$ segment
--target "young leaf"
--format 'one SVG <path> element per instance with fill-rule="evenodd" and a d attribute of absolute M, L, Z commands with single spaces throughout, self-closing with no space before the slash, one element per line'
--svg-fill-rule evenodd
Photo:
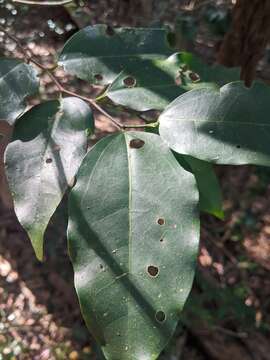
<path fill-rule="evenodd" d="M 75 284 L 79 298 L 83 315 L 89 328 L 101 345 L 107 359 L 129 360 L 134 359 L 154 360 L 167 343 L 175 328 L 182 308 L 189 293 L 193 280 L 199 237 L 199 222 L 197 208 L 198 194 L 194 177 L 179 166 L 173 155 L 158 135 L 140 132 L 128 132 L 110 136 L 103 139 L 87 154 L 78 173 L 77 182 L 70 195 L 70 214 L 68 229 L 69 250 L 75 273 Z"/>
<path fill-rule="evenodd" d="M 16 119 L 26 108 L 25 99 L 30 96 L 34 95 L 38 91 L 39 85 L 39 81 L 35 69 L 31 66 L 15 59 L 1 58 L 0 61 L 0 120 L 5 120 L 12 125 Z"/>
<path fill-rule="evenodd" d="M 220 164 L 253 164 L 270 166 L 270 150 L 269 141 L 270 121 L 269 117 L 270 109 L 270 87 L 262 83 L 256 83 L 250 88 L 246 88 L 241 81 L 224 85 L 220 90 L 206 89 L 194 90 L 180 96 L 167 107 L 160 117 L 160 134 L 164 141 L 175 151 L 182 154 L 187 154 L 200 159 Z"/>
<path fill-rule="evenodd" d="M 222 195 L 219 183 L 213 167 L 210 163 L 191 157 L 191 156 L 174 153 L 177 160 L 186 170 L 193 173 L 196 179 L 197 184 L 199 191 L 200 197 L 200 201 L 199 203 L 201 211 L 206 212 L 215 216 L 220 219 L 224 219 L 224 213 L 222 207 Z"/>
<path fill-rule="evenodd" d="M 204 87 L 211 87 L 216 88 L 223 85 L 227 82 L 239 79 L 239 69 L 229 69 L 219 65 L 210 66 L 202 62 L 199 58 L 192 54 L 186 52 L 182 52 L 171 55 L 168 59 L 164 60 L 151 59 L 149 60 L 142 60 L 128 71 L 122 71 L 106 91 L 103 96 L 108 96 L 114 103 L 139 111 L 145 111 L 153 109 L 162 110 L 172 101 L 178 96 L 189 90 Z"/>
<path fill-rule="evenodd" d="M 78 32 L 69 39 L 65 45 L 59 59 L 59 64 L 62 65 L 67 72 L 91 83 L 107 85 L 112 82 L 123 69 L 136 68 L 138 61 L 150 59 L 164 59 L 172 53 L 167 40 L 165 29 L 137 28 L 119 28 L 113 29 L 105 25 L 96 25 L 87 27 Z"/>
<path fill-rule="evenodd" d="M 27 232 L 30 238 L 38 259 L 43 260 L 43 236 L 48 223 L 56 208 L 60 202 L 68 186 L 71 185 L 87 149 L 87 140 L 86 129 L 90 127 L 93 122 L 91 110 L 86 103 L 79 99 L 70 97 L 59 101 L 49 101 L 34 107 L 20 118 L 15 126 L 13 142 L 8 145 L 5 155 L 6 173 L 14 201 L 15 211 L 20 222 Z"/>

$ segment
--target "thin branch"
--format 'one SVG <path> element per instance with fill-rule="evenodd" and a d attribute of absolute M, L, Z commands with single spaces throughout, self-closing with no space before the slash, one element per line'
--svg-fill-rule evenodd
<path fill-rule="evenodd" d="M 154 128 L 158 126 L 159 125 L 159 121 L 156 121 L 156 122 L 144 124 L 143 125 L 141 124 L 136 124 L 124 125 L 124 128 Z"/>
<path fill-rule="evenodd" d="M 24 56 L 27 61 L 31 62 L 48 74 L 48 75 L 55 84 L 60 92 L 79 98 L 89 103 L 93 107 L 109 119 L 114 125 L 120 129 L 131 128 L 137 128 L 154 127 L 158 125 L 158 122 L 140 125 L 136 124 L 132 125 L 126 125 L 121 123 L 107 112 L 94 101 L 96 100 L 81 95 L 69 90 L 62 86 L 62 85 L 55 76 L 52 72 L 55 68 L 50 69 L 40 63 L 36 59 L 34 55 L 31 50 L 23 47 L 17 38 L 9 33 L 4 27 L 0 25 L 0 30 L 8 37 L 18 45 Z"/>
<path fill-rule="evenodd" d="M 77 97 L 87 102 L 91 105 L 97 110 L 111 120 L 114 124 L 115 125 L 121 129 L 127 128 L 125 127 L 127 126 L 119 122 L 108 113 L 102 108 L 92 99 L 78 94 L 67 89 L 65 89 L 61 84 L 59 90 L 62 92 L 72 96 Z M 55 79 L 53 76 L 52 80 L 55 81 Z"/>
<path fill-rule="evenodd" d="M 24 48 L 16 37 L 11 34 L 1 25 L 0 26 L 0 31 L 4 33 L 7 36 L 14 42 L 15 42 L 20 49 L 24 55 L 24 57 L 28 60 L 30 60 L 30 57 L 28 53 L 27 52 L 28 50 Z"/>
<path fill-rule="evenodd" d="M 11 0 L 15 3 L 19 3 L 33 5 L 51 6 L 58 6 L 67 4 L 73 2 L 73 0 L 69 0 L 49 1 L 43 1 L 25 0 Z"/>

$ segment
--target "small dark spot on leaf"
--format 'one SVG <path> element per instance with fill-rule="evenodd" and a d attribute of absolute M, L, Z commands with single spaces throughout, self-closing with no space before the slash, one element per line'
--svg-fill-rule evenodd
<path fill-rule="evenodd" d="M 100 74 L 95 74 L 94 76 L 95 80 L 100 81 L 104 80 L 103 79 L 103 76 Z"/>
<path fill-rule="evenodd" d="M 102 264 L 100 264 L 100 269 L 103 269 L 104 268 Z"/>
<path fill-rule="evenodd" d="M 136 84 L 136 80 L 135 78 L 131 76 L 128 76 L 124 78 L 123 81 L 123 82 L 126 87 L 131 88 L 135 86 Z"/>
<path fill-rule="evenodd" d="M 152 277 L 156 277 L 158 275 L 159 271 L 158 267 L 154 266 L 155 265 L 151 265 L 149 266 L 148 266 L 147 270 L 148 274 Z"/>
<path fill-rule="evenodd" d="M 159 218 L 157 221 L 158 224 L 160 225 L 164 225 L 165 223 L 165 219 L 163 218 Z"/>
<path fill-rule="evenodd" d="M 177 76 L 175 79 L 175 83 L 178 87 L 179 86 L 182 84 L 181 76 Z"/>
<path fill-rule="evenodd" d="M 106 34 L 109 36 L 113 36 L 115 33 L 114 29 L 112 29 L 114 28 L 108 25 L 106 29 Z"/>
<path fill-rule="evenodd" d="M 191 72 L 190 74 L 189 72 L 189 77 L 193 82 L 197 82 L 200 81 L 200 77 L 197 73 L 193 72 Z"/>
<path fill-rule="evenodd" d="M 134 148 L 138 149 L 142 147 L 144 147 L 142 146 L 146 143 L 143 140 L 139 139 L 132 139 L 129 144 L 130 148 Z"/>
<path fill-rule="evenodd" d="M 46 161 L 47 164 L 52 163 L 53 160 L 51 158 L 47 158 Z"/>
<path fill-rule="evenodd" d="M 161 323 L 165 321 L 166 317 L 165 313 L 162 311 L 157 311 L 155 315 L 157 321 Z"/>
<path fill-rule="evenodd" d="M 163 242 L 165 240 L 162 238 L 161 237 L 160 242 Z"/>
<path fill-rule="evenodd" d="M 238 149 L 242 147 L 239 145 L 236 146 Z"/>

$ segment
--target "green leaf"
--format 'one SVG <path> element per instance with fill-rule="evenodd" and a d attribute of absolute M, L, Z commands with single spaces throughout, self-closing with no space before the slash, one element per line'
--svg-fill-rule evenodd
<path fill-rule="evenodd" d="M 170 148 L 181 154 L 187 154 L 206 161 L 221 164 L 253 164 L 270 166 L 270 149 L 269 142 L 270 120 L 269 116 L 270 110 L 270 86 L 256 82 L 251 88 L 246 88 L 242 82 L 236 82 L 225 85 L 218 91 L 211 89 L 201 89 L 191 91 L 179 97 L 167 107 L 160 117 L 160 135 Z"/>
<path fill-rule="evenodd" d="M 13 142 L 8 145 L 5 155 L 6 172 L 11 192 L 14 200 L 15 212 L 21 224 L 27 232 L 30 238 L 38 259 L 43 260 L 43 235 L 50 219 L 61 200 L 68 186 L 71 185 L 87 149 L 87 141 L 86 130 L 93 122 L 91 110 L 86 103 L 79 99 L 70 97 L 59 101 L 49 101 L 34 107 L 20 118 L 15 126 Z"/>
<path fill-rule="evenodd" d="M 70 216 L 68 228 L 69 250 L 75 273 L 75 283 L 83 315 L 89 328 L 101 345 L 107 360 L 156 359 L 173 333 L 192 284 L 199 240 L 199 222 L 197 208 L 198 194 L 194 177 L 179 166 L 173 155 L 158 135 L 140 132 L 127 132 L 107 137 L 97 143 L 84 159 L 78 174 L 76 185 L 70 195 Z"/>
<path fill-rule="evenodd" d="M 227 82 L 239 79 L 239 69 L 228 69 L 219 65 L 210 66 L 204 63 L 196 56 L 186 52 L 182 52 L 171 55 L 167 60 L 142 60 L 128 71 L 124 70 L 119 75 L 109 87 L 102 97 L 106 96 L 110 98 L 114 103 L 119 104 L 138 111 L 145 111 L 153 109 L 162 110 L 172 101 L 180 95 L 187 91 L 195 88 L 208 87 L 216 88 L 223 85 Z"/>
<path fill-rule="evenodd" d="M 194 174 L 197 184 L 199 190 L 200 198 L 200 211 L 206 212 L 215 216 L 220 219 L 224 219 L 224 213 L 222 207 L 222 195 L 219 183 L 213 167 L 210 163 L 191 157 L 191 156 L 174 153 L 177 160 L 184 169 Z"/>
<path fill-rule="evenodd" d="M 113 29 L 105 25 L 96 25 L 94 26 L 89 26 L 78 32 L 69 39 L 65 45 L 59 59 L 59 64 L 62 65 L 67 72 L 91 83 L 107 85 L 112 82 L 123 69 L 127 70 L 136 67 L 138 62 L 149 59 L 166 59 L 172 52 L 166 37 L 167 33 L 164 29 L 138 28 L 119 28 Z"/>
<path fill-rule="evenodd" d="M 205 83 L 212 83 L 217 85 L 220 87 L 224 85 L 229 82 L 235 81 L 240 79 L 240 68 L 228 68 L 218 64 L 209 65 L 205 63 L 198 57 L 191 53 L 187 52 L 181 52 L 181 60 L 183 64 L 187 66 L 186 75 L 191 78 L 191 80 L 196 78 L 194 74 L 199 76 L 199 79 L 189 83 L 190 85 L 188 90 L 192 89 L 197 88 L 197 84 L 199 84 L 198 80 Z"/>
<path fill-rule="evenodd" d="M 17 117 L 23 113 L 26 107 L 25 99 L 30 96 L 31 96 L 38 92 L 39 82 L 36 71 L 33 67 L 15 59 L 1 58 L 0 61 L 0 120 L 5 120 L 12 125 L 15 121 Z"/>

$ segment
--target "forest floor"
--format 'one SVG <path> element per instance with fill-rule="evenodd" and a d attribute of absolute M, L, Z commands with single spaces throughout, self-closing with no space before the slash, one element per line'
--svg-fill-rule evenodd
<path fill-rule="evenodd" d="M 198 258 L 198 268 L 193 288 L 175 336 L 161 356 L 162 360 L 270 360 L 270 169 L 251 166 L 223 166 L 216 169 L 223 188 L 225 217 L 224 222 L 204 214 L 201 219 L 202 223 L 200 251 Z M 16 219 L 3 178 L 3 170 L 1 167 L 0 212 L 0 360 L 13 359 L 24 360 L 99 359 L 95 345 L 83 322 L 73 284 L 73 271 L 67 254 L 65 237 L 66 215 L 63 207 L 59 208 L 46 234 L 46 260 L 43 264 L 36 260 L 29 240 Z M 46 65 L 51 65 L 66 39 L 82 25 L 98 23 L 109 23 L 113 25 L 131 25 L 144 24 L 146 18 L 123 4 L 129 2 L 113 0 L 92 1 L 79 16 L 65 7 L 42 8 L 13 5 L 5 0 L 0 3 L 0 24 L 9 26 L 22 43 L 27 44 L 38 58 Z M 160 22 L 174 23 L 175 14 L 183 8 L 174 0 L 165 2 L 163 7 L 156 9 Z M 215 54 L 215 41 L 199 37 L 195 49 L 208 61 L 213 61 Z M 19 49 L 0 34 L 0 55 L 21 57 Z M 56 70 L 63 83 L 69 81 L 71 89 L 80 87 L 81 93 L 90 94 L 94 91 L 89 85 L 66 77 L 61 70 Z M 99 136 L 116 130 L 102 116 L 96 115 L 96 124 Z M 43 90 L 42 98 L 54 96 L 56 90 L 50 79 L 43 77 Z M 267 74 L 269 69 L 265 66 L 260 72 Z M 5 128 L 7 133 L 12 130 Z"/>

